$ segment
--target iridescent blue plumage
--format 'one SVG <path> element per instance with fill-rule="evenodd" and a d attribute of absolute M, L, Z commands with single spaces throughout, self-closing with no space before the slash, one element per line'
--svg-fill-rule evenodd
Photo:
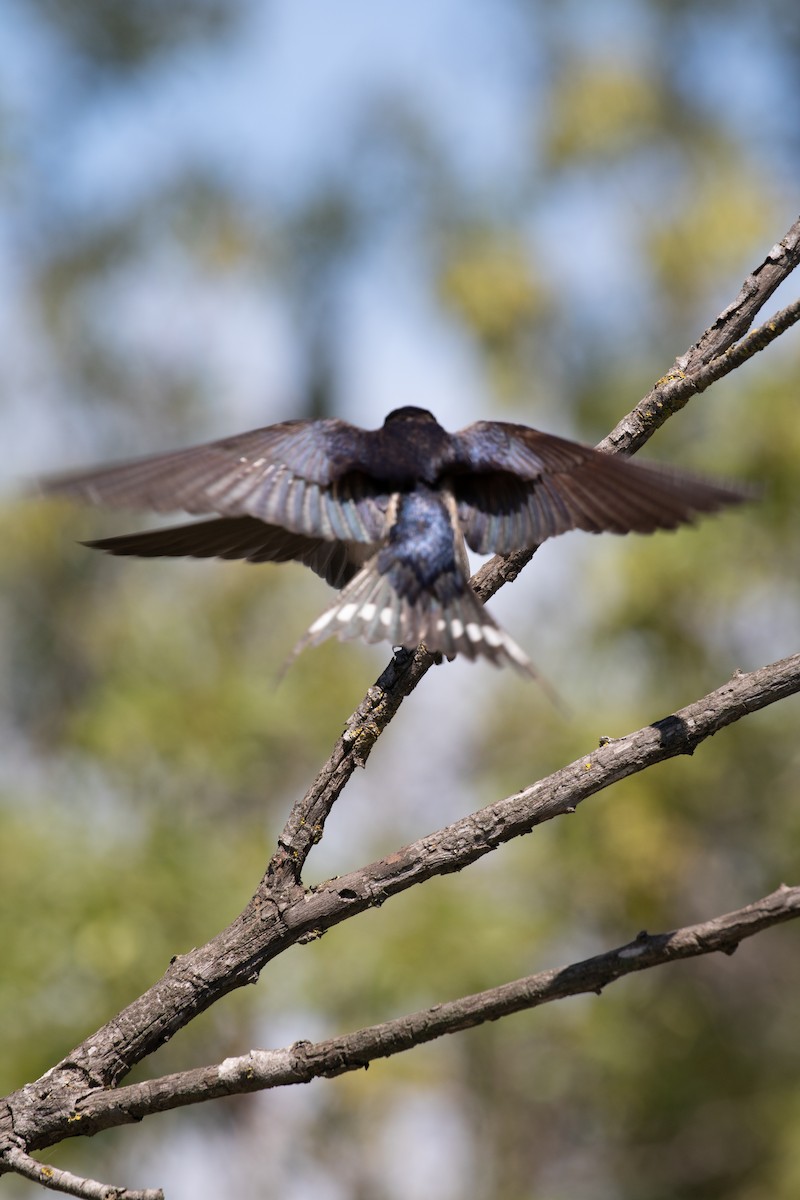
<path fill-rule="evenodd" d="M 413 647 L 423 640 L 433 650 L 531 669 L 526 656 L 488 615 L 469 585 L 465 542 L 476 552 L 509 554 L 571 529 L 625 533 L 672 529 L 694 517 L 746 498 L 746 492 L 614 456 L 516 424 L 480 421 L 454 434 L 443 429 L 428 411 L 409 406 L 391 412 L 380 429 L 364 430 L 337 419 L 289 421 L 186 450 L 45 480 L 42 489 L 113 507 L 147 507 L 159 513 L 177 509 L 214 518 L 191 525 L 136 533 L 88 544 L 118 555 L 242 558 L 254 562 L 299 560 L 342 591 L 334 604 L 311 627 L 303 643 L 317 643 L 332 634 Z"/>
<path fill-rule="evenodd" d="M 377 570 L 382 575 L 387 575 L 398 594 L 414 605 L 422 595 L 428 595 L 443 605 L 462 592 L 468 584 L 459 573 L 456 560 L 453 524 L 440 495 L 421 485 L 417 490 L 400 497 L 396 516 L 386 544 L 378 553 Z"/>

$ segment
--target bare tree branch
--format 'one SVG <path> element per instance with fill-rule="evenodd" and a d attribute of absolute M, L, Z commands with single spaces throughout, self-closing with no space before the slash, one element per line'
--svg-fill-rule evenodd
<path fill-rule="evenodd" d="M 694 391 L 690 390 L 684 395 L 682 387 L 669 392 L 672 380 L 679 380 L 687 389 L 690 381 L 701 374 L 704 368 L 722 356 L 747 332 L 757 314 L 772 294 L 800 263 L 800 217 L 774 247 L 764 259 L 744 281 L 737 297 L 721 313 L 690 350 L 676 359 L 672 368 L 620 422 L 600 444 L 600 448 L 611 452 L 631 454 L 640 448 L 667 419 L 682 408 Z M 704 382 L 704 388 L 728 371 L 724 371 Z M 755 344 L 753 352 L 763 347 Z"/>
<path fill-rule="evenodd" d="M 52 1190 L 89 1200 L 164 1200 L 164 1193 L 159 1189 L 132 1190 L 122 1187 L 108 1185 L 38 1162 L 19 1148 L 11 1146 L 3 1153 L 2 1160 L 11 1168 L 12 1172 Z"/>
<path fill-rule="evenodd" d="M 550 969 L 484 991 L 318 1043 L 300 1042 L 281 1050 L 256 1050 L 216 1065 L 178 1073 L 111 1091 L 92 1093 L 78 1108 L 82 1126 L 88 1133 L 137 1121 L 161 1112 L 225 1096 L 245 1094 L 363 1069 L 376 1059 L 387 1058 L 444 1036 L 574 995 L 596 992 L 626 975 L 675 961 L 718 952 L 733 954 L 741 941 L 769 927 L 800 916 L 800 887 L 780 886 L 775 892 L 733 912 L 667 933 L 653 934 L 642 933 L 626 945 L 562 968 Z"/>
<path fill-rule="evenodd" d="M 678 378 L 670 374 L 660 386 L 659 399 L 661 405 L 668 409 L 670 416 L 681 409 L 692 396 L 697 394 L 742 365 L 757 353 L 765 349 L 775 340 L 800 320 L 800 301 L 796 300 L 778 312 L 768 321 L 705 365 L 700 367 L 690 376 L 682 374 Z"/>
<path fill-rule="evenodd" d="M 597 446 L 605 452 L 631 455 L 640 449 L 668 419 L 683 408 L 692 396 L 701 392 L 769 344 L 797 321 L 796 302 L 783 310 L 739 346 L 730 349 L 747 331 L 756 315 L 781 283 L 785 281 L 800 262 L 800 221 L 799 217 L 783 238 L 745 280 L 736 299 L 726 307 L 690 350 L 676 359 L 673 366 Z M 504 584 L 513 582 L 532 558 L 538 546 L 505 557 L 495 556 L 478 571 L 472 581 L 478 595 L 486 603 Z"/>
<path fill-rule="evenodd" d="M 689 374 L 718 357 L 744 335 L 765 303 L 800 263 L 800 216 L 779 242 L 775 244 L 760 265 L 745 279 L 737 296 L 687 353 L 676 359 L 673 370 Z"/>
<path fill-rule="evenodd" d="M 297 888 L 284 907 L 272 892 L 268 874 L 250 904 L 230 926 L 204 946 L 174 960 L 160 981 L 84 1042 L 40 1080 L 6 1098 L 6 1128 L 32 1150 L 84 1132 L 82 1108 L 94 1091 L 116 1085 L 135 1065 L 224 994 L 255 979 L 266 963 L 293 944 L 314 938 L 347 919 L 437 875 L 455 872 L 547 820 L 574 812 L 579 803 L 617 781 L 679 754 L 692 754 L 705 739 L 747 715 L 800 691 L 800 658 L 798 654 L 747 674 L 738 674 L 720 688 L 666 718 L 619 739 L 607 740 L 596 750 L 524 790 L 495 803 L 405 847 L 383 859 L 311 889 Z M 5 1121 L 0 1111 L 0 1133 Z"/>
<path fill-rule="evenodd" d="M 703 741 L 743 717 L 800 691 L 800 653 L 746 674 L 738 673 L 726 684 L 680 711 L 618 739 L 604 739 L 598 748 L 516 794 L 496 802 L 393 853 L 386 858 L 323 884 L 282 913 L 288 931 L 294 931 L 300 919 L 304 936 L 322 933 L 352 913 L 384 902 L 389 897 L 436 876 L 458 871 L 505 843 L 558 816 L 572 814 L 580 803 L 615 783 L 678 755 L 692 755 Z"/>

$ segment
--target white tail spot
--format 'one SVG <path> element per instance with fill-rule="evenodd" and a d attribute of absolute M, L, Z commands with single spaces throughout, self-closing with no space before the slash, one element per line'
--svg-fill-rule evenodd
<path fill-rule="evenodd" d="M 504 635 L 502 641 L 504 647 L 509 656 L 526 668 L 530 668 L 531 664 L 529 658 L 513 640 L 510 636 Z"/>
<path fill-rule="evenodd" d="M 309 635 L 313 635 L 320 631 L 330 624 L 336 615 L 335 611 L 327 611 L 313 622 L 309 629 Z"/>

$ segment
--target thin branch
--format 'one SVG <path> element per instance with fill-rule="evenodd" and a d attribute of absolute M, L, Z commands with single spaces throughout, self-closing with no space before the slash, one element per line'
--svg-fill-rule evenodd
<path fill-rule="evenodd" d="M 748 334 L 739 342 L 689 376 L 669 376 L 657 385 L 660 408 L 667 410 L 667 415 L 672 415 L 684 407 L 691 397 L 703 391 L 711 385 L 745 363 L 757 353 L 765 349 L 775 340 L 800 320 L 800 300 L 796 300 L 775 314 L 770 320 Z"/>
<path fill-rule="evenodd" d="M 736 298 L 718 317 L 689 351 L 676 359 L 673 370 L 677 372 L 692 373 L 722 354 L 747 332 L 761 308 L 800 263 L 800 216 L 779 242 L 775 244 L 765 258 L 744 281 Z"/>
<path fill-rule="evenodd" d="M 781 240 L 774 246 L 764 260 L 744 281 L 737 297 L 717 318 L 690 350 L 677 358 L 671 369 L 619 423 L 600 444 L 600 448 L 610 452 L 630 454 L 641 448 L 664 422 L 684 405 L 693 391 L 689 391 L 682 403 L 675 403 L 680 389 L 667 402 L 664 393 L 675 379 L 686 385 L 707 366 L 726 354 L 729 349 L 746 334 L 757 314 L 772 294 L 800 263 L 800 217 Z M 719 375 L 705 382 L 706 387 Z M 761 348 L 755 345 L 753 352 Z"/>
<path fill-rule="evenodd" d="M 691 397 L 704 391 L 711 385 L 745 363 L 757 353 L 765 349 L 775 340 L 800 320 L 800 301 L 794 301 L 776 314 L 767 322 L 747 335 L 739 342 L 689 375 L 682 373 L 669 375 L 659 381 L 648 397 L 659 426 L 685 406 Z M 611 450 L 615 431 L 600 443 L 600 449 Z"/>
<path fill-rule="evenodd" d="M 719 952 L 733 954 L 740 942 L 773 925 L 800 917 L 800 887 L 781 886 L 775 892 L 733 912 L 667 933 L 654 934 L 640 933 L 635 940 L 621 947 L 559 969 L 546 970 L 506 984 L 337 1037 L 314 1043 L 302 1041 L 281 1050 L 255 1050 L 217 1065 L 174 1074 L 111 1091 L 91 1094 L 78 1108 L 82 1126 L 88 1132 L 138 1121 L 151 1115 L 224 1096 L 239 1095 L 338 1075 L 367 1067 L 374 1060 L 393 1056 L 441 1037 L 570 996 L 599 991 L 627 975 L 678 960 Z"/>
<path fill-rule="evenodd" d="M 37 1161 L 18 1147 L 14 1146 L 6 1149 L 0 1158 L 14 1173 L 49 1189 L 88 1200 L 164 1200 L 164 1192 L 160 1189 L 131 1190 L 123 1187 L 107 1185 Z"/>
<path fill-rule="evenodd" d="M 376 862 L 299 894 L 283 909 L 270 897 L 257 897 L 229 927 L 204 946 L 174 960 L 160 981 L 84 1042 L 40 1080 L 6 1098 L 5 1105 L 15 1133 L 33 1150 L 85 1131 L 81 1110 L 93 1091 L 118 1083 L 135 1065 L 228 991 L 254 981 L 265 964 L 291 945 L 317 937 L 351 917 L 437 875 L 454 872 L 550 819 L 573 812 L 582 801 L 621 779 L 680 754 L 692 754 L 702 742 L 730 723 L 800 691 L 800 658 L 799 654 L 747 674 L 739 674 L 720 688 L 666 718 L 619 739 L 607 740 L 597 749 L 519 793 L 512 795 L 421 839 Z"/>
<path fill-rule="evenodd" d="M 294 804 L 278 841 L 278 849 L 270 864 L 265 878 L 271 888 L 280 890 L 299 882 L 302 868 L 314 844 L 320 840 L 327 816 L 356 768 L 364 767 L 374 745 L 395 714 L 403 700 L 410 695 L 434 661 L 423 647 L 415 651 L 401 650 L 395 654 L 374 685 L 370 687 L 361 703 L 346 721 L 345 731 L 337 741 L 329 758 L 305 795 Z"/>

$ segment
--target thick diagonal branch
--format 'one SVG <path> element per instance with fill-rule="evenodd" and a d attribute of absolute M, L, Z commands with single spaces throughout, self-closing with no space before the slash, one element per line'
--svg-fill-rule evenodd
<path fill-rule="evenodd" d="M 329 1077 L 364 1068 L 377 1059 L 387 1058 L 438 1038 L 571 996 L 599 991 L 629 974 L 680 960 L 718 952 L 733 954 L 740 942 L 769 927 L 800 916 L 800 887 L 781 886 L 773 893 L 736 911 L 666 933 L 640 934 L 628 944 L 565 967 L 547 970 L 465 997 L 318 1043 L 300 1042 L 280 1050 L 256 1050 L 224 1062 L 89 1096 L 78 1110 L 83 1131 L 91 1132 L 133 1122 L 165 1111 L 226 1096 L 244 1094 Z"/>
<path fill-rule="evenodd" d="M 227 992 L 255 980 L 266 963 L 293 944 L 318 936 L 351 917 L 437 875 L 455 872 L 554 817 L 573 812 L 582 801 L 624 778 L 674 756 L 693 753 L 704 740 L 743 717 L 800 691 L 800 658 L 800 654 L 747 674 L 739 674 L 715 691 L 662 720 L 607 743 L 546 778 L 405 847 L 383 859 L 289 898 L 284 907 L 272 897 L 257 897 L 229 927 L 204 946 L 176 959 L 157 984 L 84 1042 L 43 1078 L 5 1099 L 5 1117 L 0 1109 L 0 1141 L 4 1124 L 32 1151 L 81 1132 L 80 1110 L 94 1091 L 117 1084 L 135 1065 Z"/>

